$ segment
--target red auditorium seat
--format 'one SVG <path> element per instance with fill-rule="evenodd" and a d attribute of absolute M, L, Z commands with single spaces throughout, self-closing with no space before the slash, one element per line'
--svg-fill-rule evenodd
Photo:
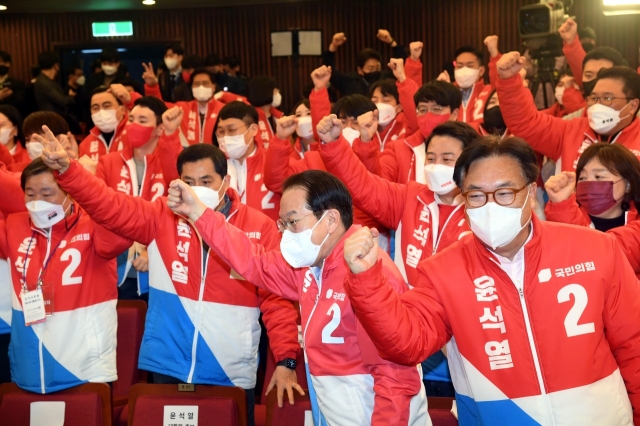
<path fill-rule="evenodd" d="M 305 396 L 301 396 L 296 392 L 294 405 L 290 405 L 286 399 L 281 409 L 277 405 L 277 394 L 274 392 L 269 394 L 267 398 L 267 403 L 266 426 L 304 426 L 305 415 L 305 411 L 311 411 L 311 404 L 308 392 L 308 389 L 304 388 Z"/>
<path fill-rule="evenodd" d="M 65 413 L 64 426 L 112 426 L 111 389 L 108 384 L 100 383 L 89 383 L 61 391 L 45 395 L 29 392 L 21 389 L 13 383 L 0 384 L 0 423 L 4 425 L 19 426 L 30 426 L 30 411 L 32 402 L 65 401 Z"/>
<path fill-rule="evenodd" d="M 452 405 L 455 398 L 429 397 L 428 400 L 428 411 L 432 421 L 433 426 L 458 426 L 458 421 L 451 412 Z"/>
<path fill-rule="evenodd" d="M 129 426 L 144 426 L 162 424 L 165 405 L 197 405 L 199 409 L 199 424 L 210 424 L 211 419 L 215 419 L 215 426 L 246 426 L 246 404 L 244 390 L 238 387 L 211 386 L 199 385 L 192 386 L 193 391 L 179 391 L 183 385 L 134 384 L 130 390 L 128 408 Z"/>

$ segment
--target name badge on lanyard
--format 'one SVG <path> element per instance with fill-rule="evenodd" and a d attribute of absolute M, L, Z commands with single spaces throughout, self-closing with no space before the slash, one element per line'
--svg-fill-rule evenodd
<path fill-rule="evenodd" d="M 26 327 L 34 324 L 41 323 L 46 320 L 46 315 L 45 304 L 42 289 L 39 287 L 32 291 L 22 291 L 20 296 L 21 298 Z"/>

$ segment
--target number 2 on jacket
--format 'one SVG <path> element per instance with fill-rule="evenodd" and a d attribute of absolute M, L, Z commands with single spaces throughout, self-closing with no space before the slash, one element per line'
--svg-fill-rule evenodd
<path fill-rule="evenodd" d="M 81 262 L 81 255 L 80 251 L 74 248 L 69 248 L 62 253 L 61 257 L 61 261 L 66 261 L 70 260 L 70 264 L 66 267 L 62 275 L 62 285 L 73 285 L 82 283 L 82 276 L 74 277 L 73 275 Z"/>
<path fill-rule="evenodd" d="M 557 298 L 559 303 L 562 303 L 570 301 L 570 296 L 574 295 L 574 305 L 569 311 L 565 319 L 564 323 L 566 331 L 568 337 L 572 337 L 595 332 L 595 327 L 593 322 L 582 324 L 578 324 L 583 313 L 586 308 L 588 301 L 588 296 L 584 287 L 578 284 L 571 284 L 562 288 L 558 293 Z"/>
<path fill-rule="evenodd" d="M 341 316 L 341 312 L 340 307 L 337 303 L 332 304 L 327 313 L 327 315 L 332 315 L 332 318 L 328 324 L 323 328 L 322 333 L 322 343 L 331 344 L 344 344 L 344 338 L 340 337 L 332 336 L 332 333 L 336 330 L 340 323 Z"/>

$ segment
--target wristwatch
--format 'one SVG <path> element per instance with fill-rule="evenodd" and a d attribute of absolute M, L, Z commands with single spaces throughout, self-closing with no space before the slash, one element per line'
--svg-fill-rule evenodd
<path fill-rule="evenodd" d="M 295 370 L 297 366 L 297 362 L 295 359 L 291 358 L 287 358 L 281 361 L 276 364 L 278 366 L 284 366 L 289 369 L 294 370 Z"/>

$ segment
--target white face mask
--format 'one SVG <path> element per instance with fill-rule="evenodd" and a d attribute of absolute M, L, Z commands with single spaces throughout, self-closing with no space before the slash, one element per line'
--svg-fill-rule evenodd
<path fill-rule="evenodd" d="M 91 117 L 94 124 L 101 132 L 105 133 L 109 133 L 114 132 L 118 124 L 117 114 L 117 110 L 112 109 L 106 110 L 102 109 L 97 112 L 92 114 Z"/>
<path fill-rule="evenodd" d="M 219 192 L 223 188 L 224 184 L 224 179 L 220 187 L 217 191 L 207 187 L 199 186 L 193 186 L 191 187 L 198 197 L 202 203 L 206 205 L 209 209 L 215 210 L 218 206 L 221 198 Z"/>
<path fill-rule="evenodd" d="M 68 195 L 62 204 L 55 204 L 40 200 L 36 200 L 26 203 L 26 207 L 29 212 L 32 221 L 35 226 L 42 229 L 46 229 L 51 227 L 63 220 L 68 210 L 71 206 L 71 202 L 66 210 L 63 207 L 64 202 L 68 199 Z"/>
<path fill-rule="evenodd" d="M 485 244 L 493 249 L 506 245 L 513 241 L 522 229 L 529 224 L 531 217 L 524 226 L 520 225 L 522 212 L 528 201 L 529 193 L 528 187 L 525 202 L 521 208 L 513 208 L 502 206 L 494 202 L 488 202 L 483 206 L 478 208 L 466 209 L 470 227 L 474 234 Z"/>
<path fill-rule="evenodd" d="M 611 107 L 596 103 L 588 108 L 587 112 L 590 126 L 596 133 L 607 133 L 618 125 L 620 121 L 628 117 L 630 114 L 620 117 L 620 113 L 622 110 L 618 111 Z M 630 103 L 627 103 L 623 109 Z"/>
<path fill-rule="evenodd" d="M 555 90 L 555 97 L 557 101 L 560 105 L 563 105 L 563 96 L 565 89 L 564 87 L 556 87 Z"/>
<path fill-rule="evenodd" d="M 348 141 L 350 145 L 353 145 L 353 142 L 355 139 L 360 137 L 360 132 L 349 127 L 345 127 L 342 131 L 342 134 L 347 141 Z"/>
<path fill-rule="evenodd" d="M 463 89 L 466 89 L 471 87 L 477 82 L 480 70 L 466 67 L 462 67 L 464 68 L 454 70 L 455 80 L 459 87 Z"/>
<path fill-rule="evenodd" d="M 44 148 L 42 144 L 39 142 L 27 142 L 25 145 L 30 159 L 33 160 L 37 158 L 41 157 Z"/>
<path fill-rule="evenodd" d="M 447 166 L 442 164 L 429 164 L 424 167 L 427 186 L 433 192 L 440 195 L 449 193 L 457 187 L 453 179 L 454 167 Z"/>
<path fill-rule="evenodd" d="M 298 123 L 296 129 L 296 134 L 301 138 L 306 139 L 312 137 L 313 135 L 312 121 L 311 116 L 307 116 L 298 118 Z"/>
<path fill-rule="evenodd" d="M 84 86 L 85 82 L 86 84 L 86 79 L 84 75 L 83 75 L 79 77 L 78 77 L 76 81 L 77 84 L 81 86 Z"/>
<path fill-rule="evenodd" d="M 245 143 L 244 135 L 248 132 L 248 128 L 244 133 L 240 135 L 230 136 L 224 136 L 218 140 L 220 149 L 231 159 L 238 159 L 244 156 L 247 150 L 248 150 L 249 144 Z"/>
<path fill-rule="evenodd" d="M 104 73 L 108 76 L 114 75 L 117 71 L 117 67 L 113 65 L 102 65 L 101 67 Z"/>
<path fill-rule="evenodd" d="M 11 139 L 10 135 L 11 133 L 14 129 L 13 127 L 2 127 L 4 128 L 0 128 L 0 141 L 3 145 L 7 145 Z"/>
<path fill-rule="evenodd" d="M 198 86 L 196 87 L 192 87 L 192 93 L 195 99 L 201 102 L 206 102 L 210 100 L 213 96 L 213 88 L 211 87 Z"/>
<path fill-rule="evenodd" d="M 164 58 L 165 65 L 166 65 L 169 70 L 172 70 L 176 68 L 178 64 L 178 59 L 169 57 L 170 58 Z"/>
<path fill-rule="evenodd" d="M 396 116 L 396 108 L 388 104 L 382 103 L 377 103 L 376 106 L 379 111 L 379 125 L 385 126 L 391 122 Z"/>
<path fill-rule="evenodd" d="M 279 91 L 273 95 L 272 106 L 272 107 L 276 108 L 280 106 L 282 101 L 282 96 Z"/>
<path fill-rule="evenodd" d="M 315 263 L 318 257 L 321 248 L 328 238 L 328 234 L 320 245 L 314 244 L 311 239 L 313 231 L 326 215 L 326 211 L 315 225 L 310 229 L 297 233 L 292 232 L 287 229 L 284 232 L 280 244 L 280 250 L 284 258 L 288 264 L 295 268 L 309 267 Z"/>

